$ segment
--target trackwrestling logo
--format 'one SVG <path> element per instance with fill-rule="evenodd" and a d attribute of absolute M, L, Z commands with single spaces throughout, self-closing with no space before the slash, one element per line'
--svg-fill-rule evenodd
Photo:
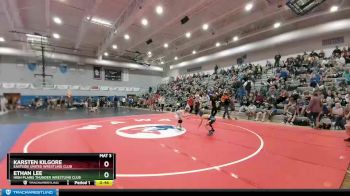
<path fill-rule="evenodd" d="M 142 125 L 136 125 L 124 127 L 117 130 L 116 129 L 116 134 L 122 137 L 138 139 L 160 139 L 165 138 L 176 137 L 182 135 L 186 133 L 186 129 L 182 128 L 182 130 L 177 129 L 176 127 L 172 125 L 156 124 L 146 124 Z"/>

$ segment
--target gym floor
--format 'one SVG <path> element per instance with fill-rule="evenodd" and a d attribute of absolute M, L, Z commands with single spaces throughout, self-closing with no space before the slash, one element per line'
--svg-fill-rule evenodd
<path fill-rule="evenodd" d="M 117 154 L 117 180 L 112 188 L 125 189 L 141 188 L 146 189 L 188 189 L 192 188 L 209 189 L 259 189 L 300 188 L 331 189 L 350 188 L 349 180 L 344 178 L 349 174 L 348 168 L 350 161 L 350 144 L 343 141 L 346 136 L 344 132 L 338 131 L 319 131 L 306 127 L 298 127 L 267 123 L 259 123 L 241 120 L 235 121 L 218 119 L 214 126 L 217 132 L 211 137 L 207 136 L 208 130 L 204 123 L 200 126 L 200 118 L 192 116 L 184 120 L 184 131 L 177 131 L 176 127 L 177 121 L 173 113 L 161 113 L 124 108 L 120 108 L 116 111 L 110 109 L 102 110 L 97 113 L 89 113 L 80 110 L 66 111 L 13 112 L 6 115 L 0 116 L 0 181 L 0 187 L 9 188 L 6 178 L 6 153 L 11 152 L 24 153 L 35 152 L 51 153 L 60 152 L 75 153 L 82 152 L 87 153 L 112 152 Z"/>

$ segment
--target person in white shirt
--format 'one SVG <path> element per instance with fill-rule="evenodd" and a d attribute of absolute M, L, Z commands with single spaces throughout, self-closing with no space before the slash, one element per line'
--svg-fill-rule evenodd
<path fill-rule="evenodd" d="M 248 120 L 251 116 L 252 117 L 254 118 L 256 114 L 256 107 L 253 103 L 249 103 L 251 104 L 247 107 L 247 112 Z"/>
<path fill-rule="evenodd" d="M 160 103 L 161 109 L 159 109 L 163 112 L 164 111 L 165 101 L 165 97 L 164 96 L 160 96 L 158 100 L 159 105 Z"/>
<path fill-rule="evenodd" d="M 7 106 L 6 106 L 8 102 L 6 98 L 5 97 L 1 97 L 0 100 L 1 112 L 5 113 L 8 112 Z"/>

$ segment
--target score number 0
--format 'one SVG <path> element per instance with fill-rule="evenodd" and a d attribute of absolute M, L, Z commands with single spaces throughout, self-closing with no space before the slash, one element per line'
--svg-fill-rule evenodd
<path fill-rule="evenodd" d="M 104 167 L 107 168 L 109 167 L 109 162 L 107 161 L 104 162 Z M 109 178 L 109 172 L 105 172 L 104 175 L 105 178 Z"/>

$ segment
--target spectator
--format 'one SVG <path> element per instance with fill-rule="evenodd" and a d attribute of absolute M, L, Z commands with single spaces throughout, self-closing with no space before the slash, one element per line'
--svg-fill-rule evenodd
<path fill-rule="evenodd" d="M 249 120 L 251 116 L 252 117 L 254 118 L 256 115 L 256 109 L 257 109 L 255 105 L 251 102 L 249 106 L 247 108 L 247 112 L 246 113 L 248 117 L 248 121 Z"/>
<path fill-rule="evenodd" d="M 164 96 L 160 96 L 158 100 L 158 102 L 160 105 L 160 109 L 163 113 L 164 112 L 165 100 Z"/>
<path fill-rule="evenodd" d="M 322 110 L 322 107 L 321 109 L 322 104 L 320 98 L 318 94 L 318 92 L 314 92 L 309 104 L 308 109 L 308 110 L 310 113 L 310 117 L 313 124 L 313 127 L 318 128 L 319 128 L 320 114 Z"/>
<path fill-rule="evenodd" d="M 294 122 L 297 115 L 297 107 L 295 103 L 292 104 L 287 107 L 286 119 L 285 117 L 284 123 L 287 124 L 294 125 Z"/>
<path fill-rule="evenodd" d="M 252 81 L 251 80 L 247 80 L 244 84 L 245 89 L 248 95 L 249 95 L 252 87 Z"/>
<path fill-rule="evenodd" d="M 282 55 L 278 54 L 276 55 L 275 56 L 275 62 L 274 67 L 279 67 L 280 66 L 280 62 L 281 56 Z"/>
<path fill-rule="evenodd" d="M 187 105 L 189 106 L 190 110 L 189 112 L 192 113 L 194 105 L 194 100 L 192 96 L 190 96 L 187 101 Z"/>
<path fill-rule="evenodd" d="M 336 48 L 332 53 L 333 57 L 336 58 L 340 58 L 342 53 L 342 52 L 337 45 Z"/>
<path fill-rule="evenodd" d="M 214 72 L 215 76 L 218 72 L 218 68 L 219 69 L 218 65 L 215 65 Z"/>
<path fill-rule="evenodd" d="M 264 122 L 266 117 L 267 112 L 268 114 L 269 105 L 268 103 L 265 103 L 261 104 L 260 110 L 261 111 L 257 112 L 255 121 L 259 121 L 260 115 L 261 117 L 261 121 Z"/>
<path fill-rule="evenodd" d="M 115 110 L 119 109 L 118 108 L 118 104 L 119 98 L 116 96 L 114 96 L 113 101 L 113 105 Z"/>
<path fill-rule="evenodd" d="M 255 104 L 257 107 L 264 106 L 265 98 L 260 92 L 258 92 L 255 98 Z"/>
<path fill-rule="evenodd" d="M 227 114 L 228 119 L 231 119 L 229 112 L 229 109 L 231 100 L 227 92 L 226 91 L 222 97 L 221 96 L 221 101 L 224 107 L 224 111 L 223 118 L 224 120 Z"/>
<path fill-rule="evenodd" d="M 335 122 L 335 129 L 339 129 L 340 128 L 341 130 L 345 130 L 344 113 L 344 112 L 343 108 L 342 108 L 340 103 L 336 103 L 334 108 L 332 110 L 332 116 Z"/>
<path fill-rule="evenodd" d="M 211 116 L 216 116 L 217 112 L 217 106 L 216 101 L 217 103 L 217 98 L 215 94 L 214 94 L 210 97 L 211 107 Z"/>
<path fill-rule="evenodd" d="M 0 96 L 0 104 L 1 112 L 3 113 L 7 113 L 8 112 L 7 105 L 8 101 L 7 100 L 3 95 L 1 98 Z"/>

